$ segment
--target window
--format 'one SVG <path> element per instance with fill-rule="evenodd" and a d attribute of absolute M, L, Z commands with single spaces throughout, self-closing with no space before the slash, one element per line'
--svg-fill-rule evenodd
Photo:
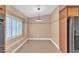
<path fill-rule="evenodd" d="M 19 34 L 21 35 L 22 33 L 22 22 L 21 20 L 19 24 L 20 26 Z"/>
<path fill-rule="evenodd" d="M 17 25 L 17 35 L 21 35 L 19 34 L 20 32 L 20 25 L 18 20 Z"/>
<path fill-rule="evenodd" d="M 18 21 L 17 24 L 17 35 L 21 35 L 22 33 L 22 21 Z"/>
<path fill-rule="evenodd" d="M 6 31 L 7 35 L 5 36 L 10 37 L 11 37 L 11 17 L 8 17 L 7 15 L 6 20 Z"/>
<path fill-rule="evenodd" d="M 13 20 L 12 21 L 12 36 L 13 38 L 16 34 L 16 23 L 15 19 Z"/>
<path fill-rule="evenodd" d="M 12 39 L 22 35 L 22 22 L 19 18 L 13 17 L 15 16 L 6 15 L 6 34 L 7 38 Z"/>

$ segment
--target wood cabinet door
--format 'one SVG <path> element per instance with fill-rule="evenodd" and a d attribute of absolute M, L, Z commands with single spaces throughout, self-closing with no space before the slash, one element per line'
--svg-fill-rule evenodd
<path fill-rule="evenodd" d="M 79 14 L 78 7 L 68 7 L 68 16 L 79 16 Z"/>
<path fill-rule="evenodd" d="M 59 38 L 60 36 L 59 40 L 60 50 L 63 52 L 67 52 L 67 18 L 63 18 L 59 20 Z"/>
<path fill-rule="evenodd" d="M 0 13 L 4 13 L 5 11 L 5 6 L 4 5 L 0 5 Z"/>
<path fill-rule="evenodd" d="M 59 12 L 59 18 L 62 18 L 67 17 L 67 8 L 65 8 Z"/>

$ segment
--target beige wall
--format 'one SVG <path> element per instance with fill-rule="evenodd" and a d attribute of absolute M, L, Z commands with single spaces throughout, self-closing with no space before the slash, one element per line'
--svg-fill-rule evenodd
<path fill-rule="evenodd" d="M 40 22 L 36 22 L 37 18 L 38 17 L 35 17 L 29 18 L 28 22 L 27 20 L 28 18 L 27 17 L 23 15 L 21 15 L 23 14 L 11 6 L 7 6 L 6 9 L 6 11 L 7 13 L 15 16 L 23 19 L 23 25 L 24 23 L 23 30 L 24 28 L 23 32 L 23 36 L 16 38 L 13 40 L 6 41 L 6 51 L 9 52 L 10 52 L 16 48 L 24 41 L 28 38 L 26 37 L 33 38 L 52 38 L 52 39 L 59 47 L 59 8 L 58 7 L 50 14 L 52 15 L 45 16 L 41 16 L 41 19 L 44 21 Z"/>
<path fill-rule="evenodd" d="M 51 27 L 52 27 L 51 32 L 51 36 L 53 41 L 59 46 L 59 7 L 56 7 L 54 11 L 52 12 L 51 17 L 52 22 Z"/>
<path fill-rule="evenodd" d="M 29 38 L 50 38 L 51 36 L 51 23 L 50 16 L 41 16 L 41 20 L 44 20 L 41 22 L 36 22 L 37 18 L 38 17 L 29 18 Z"/>
<path fill-rule="evenodd" d="M 6 52 L 11 52 L 15 49 L 22 43 L 26 40 L 28 36 L 27 34 L 28 28 L 27 30 L 28 25 L 27 27 L 28 24 L 27 21 L 28 23 L 27 18 L 26 16 L 25 16 L 20 12 L 11 6 L 9 5 L 10 6 L 6 6 L 6 13 L 14 16 L 22 19 L 23 21 L 23 35 L 14 39 L 11 40 L 7 40 L 7 37 L 5 41 L 6 41 L 5 47 L 6 51 L 5 49 Z"/>
<path fill-rule="evenodd" d="M 50 32 L 50 24 L 29 24 L 29 38 L 50 38 L 51 37 Z"/>

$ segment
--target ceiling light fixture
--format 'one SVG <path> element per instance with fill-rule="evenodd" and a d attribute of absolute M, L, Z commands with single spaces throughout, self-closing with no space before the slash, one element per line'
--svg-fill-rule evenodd
<path fill-rule="evenodd" d="M 40 15 L 39 11 L 40 13 L 40 6 L 38 6 L 37 9 L 38 13 L 37 16 L 37 20 L 35 21 L 42 21 Z"/>

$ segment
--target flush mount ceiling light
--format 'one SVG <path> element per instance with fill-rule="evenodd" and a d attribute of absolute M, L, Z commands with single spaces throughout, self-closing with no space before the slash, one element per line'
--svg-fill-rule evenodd
<path fill-rule="evenodd" d="M 34 11 L 38 13 L 39 12 L 41 12 L 40 7 L 41 9 L 40 5 L 37 5 L 34 9 Z"/>
<path fill-rule="evenodd" d="M 40 13 L 40 6 L 38 6 L 37 9 L 38 13 L 37 16 L 37 20 L 35 21 L 42 21 L 40 15 L 39 11 Z"/>

